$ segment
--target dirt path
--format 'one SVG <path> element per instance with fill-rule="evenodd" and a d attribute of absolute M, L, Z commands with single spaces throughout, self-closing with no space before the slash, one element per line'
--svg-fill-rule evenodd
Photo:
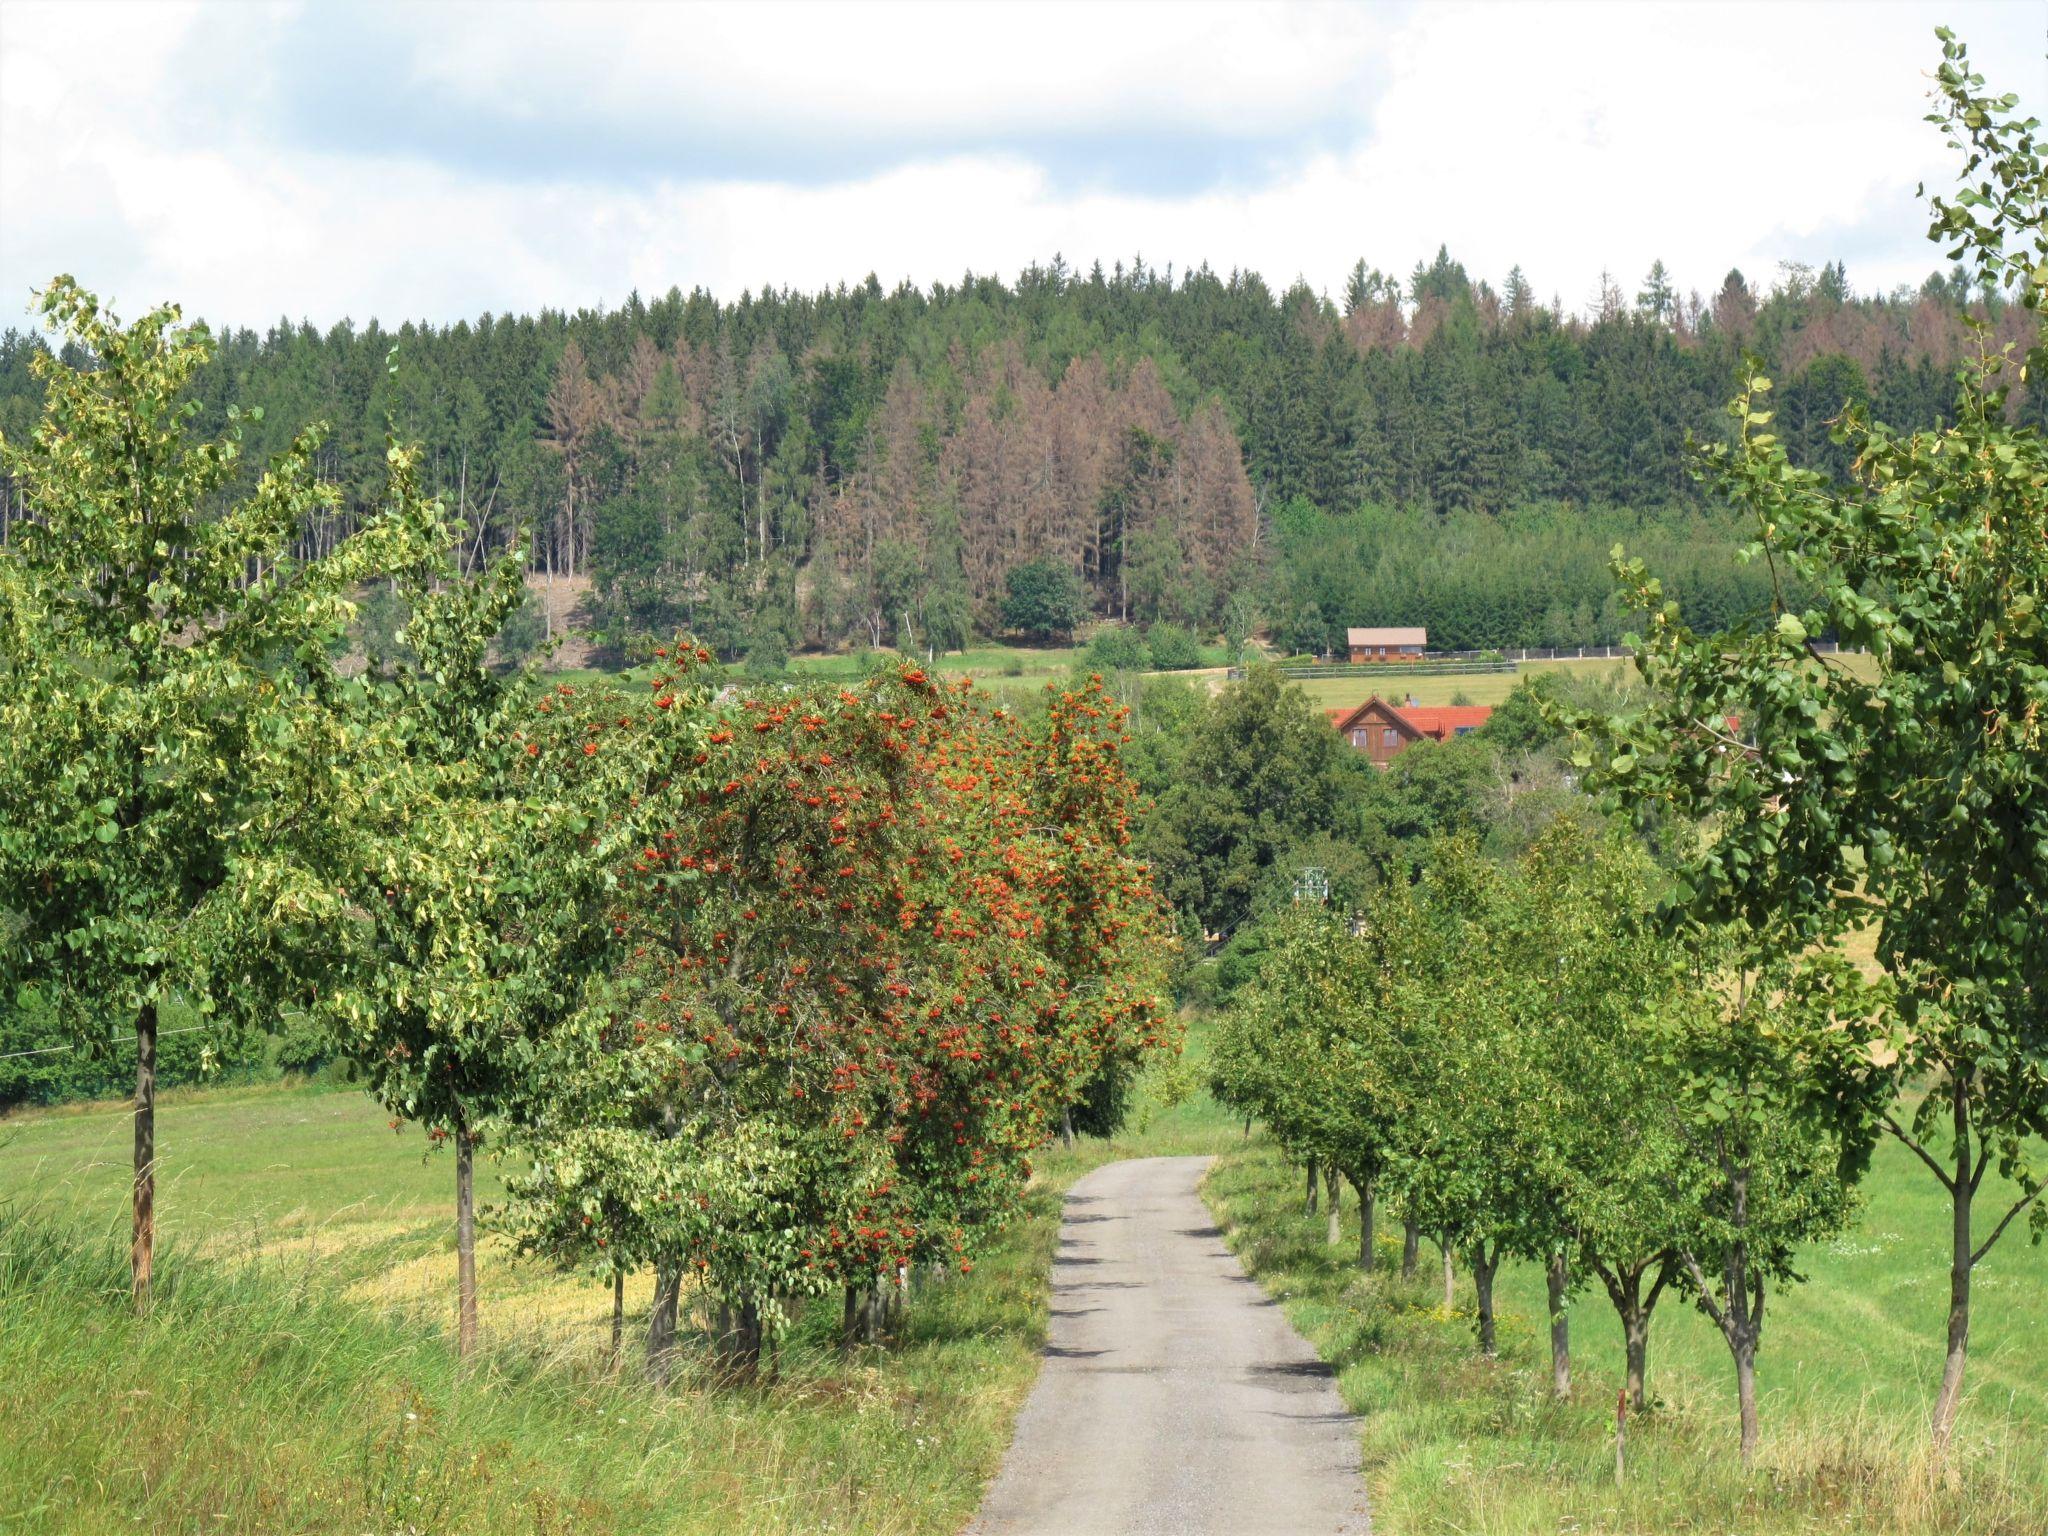
<path fill-rule="evenodd" d="M 1021 1415 L 1013 1443 L 970 1536 L 1252 1536 L 1360 1536 L 1368 1530 L 1356 1423 L 1344 1408 L 1326 1367 L 1232 1256 L 1196 1190 L 1208 1158 L 1153 1158 L 1110 1164 L 1080 1179 L 1067 1199 L 1054 1271 L 1050 1336 L 1041 1375 Z"/>

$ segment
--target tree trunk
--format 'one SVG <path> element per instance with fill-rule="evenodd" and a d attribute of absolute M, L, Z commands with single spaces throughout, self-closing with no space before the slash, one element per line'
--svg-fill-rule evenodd
<path fill-rule="evenodd" d="M 1455 1311 L 1455 1298 L 1453 1260 L 1448 1237 L 1441 1240 L 1443 1295 L 1443 1308 L 1447 1313 Z"/>
<path fill-rule="evenodd" d="M 675 1347 L 677 1314 L 680 1291 L 681 1272 L 677 1267 L 657 1265 L 653 1304 L 650 1309 L 647 1346 L 649 1371 L 656 1384 L 664 1386 L 669 1382 Z"/>
<path fill-rule="evenodd" d="M 1304 1213 L 1311 1216 L 1316 1215 L 1318 1208 L 1318 1166 L 1315 1158 L 1309 1158 L 1305 1164 L 1306 1174 Z"/>
<path fill-rule="evenodd" d="M 1737 1370 L 1740 1423 L 1740 1458 L 1745 1469 L 1752 1464 L 1757 1443 L 1759 1430 L 1754 1377 L 1754 1359 L 1757 1340 L 1753 1333 L 1747 1332 L 1732 1345 Z"/>
<path fill-rule="evenodd" d="M 1482 1354 L 1493 1359 L 1497 1354 L 1496 1329 L 1493 1302 L 1493 1283 L 1499 1260 L 1499 1251 L 1496 1246 L 1490 1258 L 1484 1243 L 1475 1246 L 1470 1255 L 1470 1264 L 1476 1293 L 1478 1338 Z"/>
<path fill-rule="evenodd" d="M 158 1023 L 157 1003 L 153 999 L 143 1004 L 136 1021 L 137 1053 L 136 1082 L 133 1112 L 133 1210 L 131 1256 L 132 1303 L 138 1315 L 148 1313 L 151 1296 L 155 1231 L 154 1207 L 155 1163 L 154 1109 Z"/>
<path fill-rule="evenodd" d="M 473 1143 L 466 1126 L 458 1124 L 454 1137 L 456 1154 L 456 1226 L 458 1261 L 458 1354 L 466 1356 L 474 1349 L 477 1331 L 473 1188 Z"/>
<path fill-rule="evenodd" d="M 867 1293 L 866 1338 L 869 1344 L 878 1344 L 884 1340 L 884 1299 L 879 1276 Z"/>
<path fill-rule="evenodd" d="M 727 1357 L 730 1368 L 741 1376 L 750 1378 L 758 1373 L 762 1353 L 763 1331 L 761 1312 L 758 1304 L 747 1300 L 737 1307 L 736 1325 L 727 1342 Z"/>
<path fill-rule="evenodd" d="M 1068 1151 L 1072 1151 L 1076 1144 L 1076 1138 L 1073 1126 L 1071 1106 L 1065 1106 L 1062 1113 L 1062 1138 L 1064 1146 Z"/>
<path fill-rule="evenodd" d="M 1553 1381 L 1553 1396 L 1567 1400 L 1572 1392 L 1567 1295 L 1569 1276 L 1567 1258 L 1562 1249 L 1551 1254 L 1546 1273 L 1546 1282 L 1549 1314 Z"/>
<path fill-rule="evenodd" d="M 1952 1188 L 1952 1247 L 1950 1277 L 1951 1291 L 1944 1370 L 1932 1422 L 1932 1438 L 1938 1452 L 1947 1450 L 1959 1409 L 1965 1370 L 1970 1318 L 1973 1259 L 1972 1238 L 1974 1183 L 1972 1179 L 1968 1084 L 1959 1078 L 1952 1083 L 1955 1167 Z"/>
<path fill-rule="evenodd" d="M 1333 1247 L 1341 1244 L 1341 1204 L 1342 1176 L 1333 1164 L 1325 1168 L 1324 1181 L 1327 1210 L 1326 1244 Z"/>
<path fill-rule="evenodd" d="M 840 1347 L 843 1352 L 851 1349 L 857 1341 L 861 1314 L 860 1293 L 853 1286 L 846 1286 L 844 1290 Z"/>
<path fill-rule="evenodd" d="M 620 1360 L 622 1344 L 624 1308 L 624 1271 L 615 1269 L 613 1276 L 613 1299 L 610 1338 L 610 1359 L 615 1370 Z"/>
<path fill-rule="evenodd" d="M 1376 1268 L 1375 1235 L 1376 1196 L 1373 1180 L 1369 1178 L 1356 1185 L 1360 1217 L 1359 1265 L 1362 1272 L 1371 1273 Z"/>
<path fill-rule="evenodd" d="M 1401 1266 L 1401 1274 L 1404 1279 L 1415 1279 L 1418 1270 L 1421 1236 L 1418 1222 L 1412 1215 L 1404 1218 L 1403 1248 Z"/>
<path fill-rule="evenodd" d="M 1641 1413 L 1646 1407 L 1646 1362 L 1648 1333 L 1655 1305 L 1674 1274 L 1670 1257 L 1644 1259 L 1630 1268 L 1611 1267 L 1594 1254 L 1590 1254 L 1590 1265 L 1603 1282 L 1624 1332 L 1627 1391 L 1631 1408 Z M 1659 1265 L 1657 1276 L 1645 1297 L 1642 1281 L 1652 1262 Z"/>

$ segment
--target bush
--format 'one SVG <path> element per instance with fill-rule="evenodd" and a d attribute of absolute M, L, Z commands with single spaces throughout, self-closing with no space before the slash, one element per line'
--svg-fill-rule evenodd
<path fill-rule="evenodd" d="M 1087 670 L 1104 674 L 1145 670 L 1150 659 L 1147 646 L 1134 629 L 1123 625 L 1108 625 L 1097 631 L 1087 647 L 1085 665 Z"/>
<path fill-rule="evenodd" d="M 1147 644 L 1153 669 L 1162 671 L 1187 670 L 1201 667 L 1204 660 L 1199 642 L 1193 632 L 1182 625 L 1163 621 L 1152 624 L 1147 635 Z"/>
<path fill-rule="evenodd" d="M 1034 639 L 1045 640 L 1070 633 L 1086 614 L 1085 600 L 1078 577 L 1068 566 L 1050 561 L 1033 561 L 1013 569 L 1008 576 L 1008 597 L 1003 606 L 1002 619 L 1007 627 Z"/>

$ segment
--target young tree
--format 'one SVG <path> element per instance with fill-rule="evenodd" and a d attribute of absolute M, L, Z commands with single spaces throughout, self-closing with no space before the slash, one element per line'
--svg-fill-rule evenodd
<path fill-rule="evenodd" d="M 59 1009 L 80 1045 L 109 1051 L 133 1031 L 136 1059 L 132 1281 L 137 1307 L 148 1305 L 154 1251 L 155 1071 L 159 1011 L 180 996 L 225 1030 L 261 1019 L 305 985 L 304 948 L 338 919 L 341 900 L 320 873 L 334 845 L 365 814 L 367 785 L 347 766 L 361 729 L 344 719 L 329 647 L 353 615 L 351 596 L 362 583 L 416 557 L 430 531 L 421 505 L 400 493 L 360 531 L 317 559 L 294 559 L 295 540 L 339 498 L 314 472 L 321 430 L 302 431 L 249 488 L 241 448 L 246 419 L 231 408 L 223 436 L 197 440 L 192 382 L 214 351 L 209 333 L 166 305 L 123 327 L 68 276 L 41 294 L 41 314 L 64 331 L 78 366 L 40 352 L 32 363 L 46 391 L 44 414 L 27 441 L 0 442 L 0 461 L 24 489 L 28 508 L 0 562 L 0 801 L 25 812 L 0 820 L 0 970 L 11 987 L 30 982 Z"/>
<path fill-rule="evenodd" d="M 572 716 L 566 686 L 549 699 L 490 666 L 491 643 L 524 596 L 525 551 L 514 548 L 474 578 L 458 579 L 443 557 L 421 562 L 405 574 L 407 664 L 372 694 L 377 726 L 389 744 L 385 781 L 358 820 L 341 878 L 357 893 L 339 940 L 342 958 L 321 1005 L 370 1090 L 392 1113 L 426 1126 L 435 1143 L 451 1142 L 455 1153 L 459 1352 L 468 1353 L 477 1338 L 473 1156 L 491 1121 L 534 1116 L 556 1090 L 543 1069 L 553 1037 L 574 1024 L 618 957 L 610 894 L 619 828 L 592 817 L 586 805 L 603 803 L 617 753 L 600 755 L 618 724 Z M 399 455 L 395 487 L 401 499 L 417 497 L 408 456 Z"/>
<path fill-rule="evenodd" d="M 2013 376 L 2035 390 L 2048 367 L 2042 295 L 2048 280 L 2048 183 L 2033 121 L 2014 120 L 2015 97 L 1986 97 L 1961 44 L 1944 30 L 1940 122 L 1976 180 L 1951 199 L 1934 197 L 1931 233 L 2029 314 L 2035 339 L 2020 363 L 1976 323 L 1977 350 L 1961 370 L 1953 425 L 1898 434 L 1851 407 L 1836 428 L 1855 469 L 1846 487 L 1794 466 L 1770 427 L 1769 380 L 1754 368 L 1733 407 L 1734 441 L 1705 450 L 1706 472 L 1756 519 L 1754 553 L 1774 574 L 1776 624 L 1760 632 L 1702 637 L 1690 632 L 1638 561 L 1619 567 L 1647 629 L 1637 661 L 1656 696 L 1640 718 L 1605 733 L 1604 777 L 1632 805 L 1661 804 L 1707 824 L 1708 836 L 1686 860 L 1687 906 L 1696 920 L 1739 928 L 1749 970 L 1830 939 L 1850 923 L 1878 923 L 1877 960 L 1894 988 L 1894 1005 L 1850 1027 L 1868 1042 L 1832 1088 L 1848 1121 L 1876 1117 L 1943 1185 L 1953 1211 L 1946 1357 L 1932 1423 L 1937 1445 L 1948 1443 L 1962 1397 L 1974 1267 L 2030 1206 L 2040 1236 L 2043 1174 L 2031 1151 L 2048 1127 L 2048 1072 L 2040 1036 L 2041 977 L 2048 974 L 2048 725 L 2048 454 L 2038 430 L 2010 423 Z M 2019 1188 L 1982 1237 L 1974 1201 L 1993 1166 Z M 1815 649 L 1809 639 L 1829 631 L 1872 658 L 1866 670 Z M 1804 612 L 1787 600 L 1795 582 L 1812 597 Z M 1928 1084 L 1909 1113 L 1899 1093 Z"/>

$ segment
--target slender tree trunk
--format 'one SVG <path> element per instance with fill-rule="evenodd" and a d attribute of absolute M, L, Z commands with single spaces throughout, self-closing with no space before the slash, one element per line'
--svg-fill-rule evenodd
<path fill-rule="evenodd" d="M 666 1386 L 670 1380 L 676 1341 L 676 1330 L 681 1274 L 680 1270 L 672 1265 L 657 1265 L 653 1303 L 650 1310 L 647 1346 L 649 1373 L 658 1385 Z"/>
<path fill-rule="evenodd" d="M 1626 1380 L 1631 1406 L 1639 1412 L 1646 1407 L 1646 1363 L 1649 1314 L 1639 1311 L 1623 1316 L 1625 1343 Z"/>
<path fill-rule="evenodd" d="M 1076 1144 L 1076 1138 L 1073 1126 L 1071 1106 L 1064 1106 L 1062 1113 L 1062 1138 L 1064 1147 L 1069 1151 L 1073 1150 Z"/>
<path fill-rule="evenodd" d="M 869 1344 L 881 1343 L 884 1337 L 883 1318 L 884 1299 L 880 1282 L 878 1277 L 867 1293 L 866 1337 Z"/>
<path fill-rule="evenodd" d="M 1318 1182 L 1319 1172 L 1317 1162 L 1313 1157 L 1306 1161 L 1306 1174 L 1304 1214 L 1312 1216 L 1316 1214 L 1318 1209 Z"/>
<path fill-rule="evenodd" d="M 728 1359 L 732 1368 L 741 1376 L 752 1377 L 758 1373 L 762 1353 L 763 1331 L 761 1312 L 758 1303 L 746 1300 L 737 1309 L 736 1327 L 728 1340 Z"/>
<path fill-rule="evenodd" d="M 1967 1079 L 1955 1078 L 1951 1085 L 1954 1153 L 1955 1162 L 1952 1189 L 1952 1246 L 1950 1276 L 1951 1291 L 1944 1370 L 1932 1422 L 1932 1437 L 1937 1451 L 1945 1451 L 1950 1441 L 1960 1405 L 1965 1371 L 1970 1318 L 1973 1261 L 1972 1224 L 1975 1184 L 1972 1176 L 1970 1123 Z"/>
<path fill-rule="evenodd" d="M 616 1368 L 620 1360 L 623 1334 L 624 1301 L 624 1271 L 615 1269 L 613 1276 L 613 1290 L 610 1341 L 610 1358 L 612 1366 Z"/>
<path fill-rule="evenodd" d="M 846 1286 L 843 1293 L 842 1325 L 840 1339 L 841 1352 L 849 1351 L 856 1342 L 860 1315 L 860 1295 L 853 1286 Z"/>
<path fill-rule="evenodd" d="M 1759 1425 L 1755 1389 L 1754 1364 L 1756 1341 L 1754 1334 L 1746 1332 L 1742 1338 L 1732 1346 L 1737 1371 L 1740 1424 L 1740 1456 L 1743 1467 L 1752 1465 L 1759 1434 Z"/>
<path fill-rule="evenodd" d="M 1497 1246 L 1490 1257 L 1484 1243 L 1475 1246 L 1470 1255 L 1470 1262 L 1477 1302 L 1477 1333 L 1482 1354 L 1493 1359 L 1497 1354 L 1496 1329 L 1493 1302 L 1493 1284 L 1499 1260 L 1499 1251 Z"/>
<path fill-rule="evenodd" d="M 1401 1274 L 1404 1279 L 1414 1279 L 1418 1273 L 1421 1235 L 1418 1221 L 1412 1215 L 1404 1218 L 1403 1247 L 1401 1265 Z"/>
<path fill-rule="evenodd" d="M 468 1355 L 475 1346 L 477 1331 L 473 1187 L 473 1142 L 466 1125 L 458 1124 L 454 1138 L 456 1155 L 456 1226 L 458 1261 L 458 1355 Z"/>
<path fill-rule="evenodd" d="M 1324 1181 L 1327 1210 L 1326 1244 L 1333 1247 L 1340 1245 L 1342 1240 L 1341 1223 L 1341 1204 L 1342 1176 L 1333 1164 L 1325 1168 Z"/>
<path fill-rule="evenodd" d="M 1551 1255 L 1546 1272 L 1546 1283 L 1549 1314 L 1553 1384 L 1553 1396 L 1567 1400 L 1572 1394 L 1567 1296 L 1569 1277 L 1567 1256 L 1561 1248 Z"/>
<path fill-rule="evenodd" d="M 136 1020 L 137 1065 L 133 1117 L 133 1209 L 131 1255 L 132 1301 L 138 1315 L 146 1314 L 150 1307 L 155 1239 L 154 1197 L 156 1164 L 154 1114 L 158 1012 L 154 999 L 142 1005 Z"/>
<path fill-rule="evenodd" d="M 1375 1235 L 1376 1198 L 1374 1179 L 1368 1178 L 1357 1186 L 1360 1220 L 1359 1265 L 1362 1272 L 1371 1273 L 1376 1268 Z"/>
<path fill-rule="evenodd" d="M 1668 1257 L 1644 1260 L 1629 1268 L 1610 1267 L 1595 1254 L 1589 1256 L 1590 1265 L 1603 1282 L 1624 1332 L 1627 1391 L 1631 1408 L 1639 1413 L 1646 1408 L 1646 1365 L 1648 1333 L 1655 1305 L 1673 1276 L 1673 1260 Z M 1643 1277 L 1653 1262 L 1660 1266 L 1646 1297 L 1643 1290 Z"/>
<path fill-rule="evenodd" d="M 1440 1243 L 1442 1258 L 1443 1304 L 1445 1312 L 1455 1311 L 1455 1297 L 1453 1259 L 1447 1236 Z"/>

